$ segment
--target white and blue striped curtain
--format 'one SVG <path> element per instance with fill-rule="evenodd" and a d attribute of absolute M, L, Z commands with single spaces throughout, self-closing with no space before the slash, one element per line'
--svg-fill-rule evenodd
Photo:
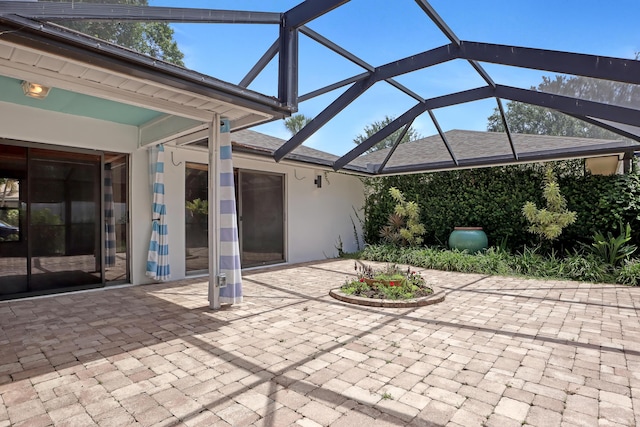
<path fill-rule="evenodd" d="M 153 199 L 152 220 L 152 232 L 149 246 L 146 275 L 154 280 L 165 281 L 170 279 L 168 232 L 166 220 L 166 207 L 164 201 L 165 190 L 164 185 L 164 145 L 159 145 L 150 150 L 150 161 L 152 177 L 152 195 Z"/>
<path fill-rule="evenodd" d="M 220 289 L 219 299 L 220 303 L 233 304 L 242 302 L 242 284 L 236 206 L 230 128 L 229 121 L 224 118 L 220 133 L 219 164 L 219 194 L 220 206 L 219 218 L 220 230 L 219 234 L 220 238 L 219 265 L 220 272 L 226 275 L 227 286 Z"/>
<path fill-rule="evenodd" d="M 104 179 L 104 211 L 105 233 L 105 267 L 113 267 L 116 263 L 116 243 L 114 205 L 112 175 L 111 164 L 105 164 Z"/>

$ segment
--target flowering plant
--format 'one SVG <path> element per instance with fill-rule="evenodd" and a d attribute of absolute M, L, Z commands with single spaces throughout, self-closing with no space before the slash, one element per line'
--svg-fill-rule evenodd
<path fill-rule="evenodd" d="M 408 299 L 427 295 L 432 292 L 422 275 L 413 270 L 409 267 L 405 270 L 394 264 L 388 265 L 382 269 L 376 270 L 369 266 L 355 262 L 354 267 L 356 274 L 356 280 L 348 279 L 341 289 L 344 293 L 373 298 L 394 299 Z"/>

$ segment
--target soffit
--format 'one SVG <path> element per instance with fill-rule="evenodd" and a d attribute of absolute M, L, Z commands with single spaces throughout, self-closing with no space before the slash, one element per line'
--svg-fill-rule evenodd
<path fill-rule="evenodd" d="M 0 101 L 15 104 L 73 115 L 92 118 L 126 125 L 139 126 L 163 116 L 160 112 L 91 96 L 58 88 L 53 88 L 45 99 L 36 99 L 25 96 L 21 86 L 22 80 L 0 76 Z"/>
<path fill-rule="evenodd" d="M 17 42 L 4 35 L 0 40 L 0 74 L 13 79 L 31 81 L 67 91 L 78 93 L 171 115 L 208 122 L 217 114 L 229 119 L 233 128 L 246 127 L 272 120 L 275 115 L 268 112 L 239 105 L 230 97 L 223 100 L 186 89 L 184 84 L 169 85 L 146 78 L 121 71 L 98 66 L 92 62 L 89 56 L 67 57 Z M 94 39 L 96 44 L 105 43 Z"/>

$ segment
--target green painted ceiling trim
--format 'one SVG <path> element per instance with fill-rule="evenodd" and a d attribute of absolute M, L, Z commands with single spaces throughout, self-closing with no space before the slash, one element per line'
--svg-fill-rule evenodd
<path fill-rule="evenodd" d="M 127 125 L 139 126 L 164 115 L 164 113 L 103 99 L 53 87 L 45 99 L 36 99 L 25 96 L 21 86 L 22 81 L 4 76 L 0 76 L 0 101 L 78 116 L 92 118 Z"/>

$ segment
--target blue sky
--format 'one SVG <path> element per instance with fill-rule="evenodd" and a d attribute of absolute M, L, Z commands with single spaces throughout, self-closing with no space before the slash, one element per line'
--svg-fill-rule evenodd
<path fill-rule="evenodd" d="M 433 0 L 429 2 L 460 39 L 627 58 L 633 58 L 640 49 L 640 0 L 616 0 L 609 2 L 598 0 L 493 0 L 483 1 L 461 0 Z M 377 66 L 449 43 L 413 0 L 353 0 L 308 24 L 310 28 L 355 54 L 372 65 Z M 187 67 L 232 83 L 238 83 L 279 35 L 276 25 L 173 24 L 176 40 L 184 54 Z M 382 81 L 365 93 L 307 141 L 306 145 L 336 154 L 342 154 L 353 148 L 353 140 L 365 126 L 388 115 L 397 117 L 417 102 Z M 362 69 L 306 37 L 300 35 L 300 72 L 299 95 L 360 73 Z M 396 79 L 425 98 L 483 86 L 484 82 L 465 61 L 454 61 L 399 77 Z M 488 117 L 496 106 L 495 100 L 486 100 L 433 111 L 443 129 L 485 130 Z M 252 0 L 150 0 L 150 5 L 262 11 L 284 11 L 298 4 L 299 0 L 260 1 Z M 497 83 L 525 88 L 537 85 L 547 73 L 489 64 L 482 64 Z M 268 95 L 277 95 L 277 56 L 249 88 Z M 342 88 L 300 104 L 299 112 L 311 117 L 315 116 L 347 88 Z M 253 129 L 288 140 L 289 134 L 280 120 Z M 414 126 L 423 137 L 437 133 L 428 115 L 424 114 L 414 122 Z"/>

